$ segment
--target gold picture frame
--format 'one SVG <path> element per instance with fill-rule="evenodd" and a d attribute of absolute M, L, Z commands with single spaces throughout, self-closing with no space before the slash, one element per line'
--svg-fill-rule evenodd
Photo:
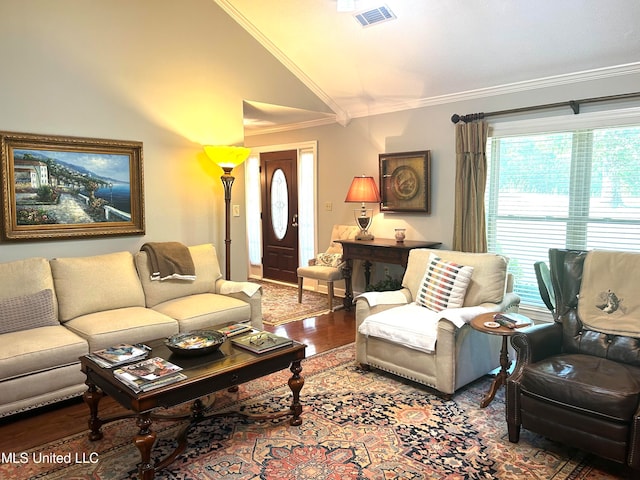
<path fill-rule="evenodd" d="M 2 239 L 7 240 L 30 240 L 118 235 L 145 235 L 143 183 L 143 142 L 5 132 L 0 132 L 0 179 L 2 186 Z"/>
<path fill-rule="evenodd" d="M 379 179 L 381 200 L 380 209 L 384 212 L 414 212 L 431 213 L 431 179 L 430 150 L 408 152 L 379 154 Z"/>

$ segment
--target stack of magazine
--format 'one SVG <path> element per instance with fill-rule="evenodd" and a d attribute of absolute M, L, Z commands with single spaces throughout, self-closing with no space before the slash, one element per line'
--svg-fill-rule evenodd
<path fill-rule="evenodd" d="M 182 368 L 159 357 L 155 357 L 140 362 L 124 366 L 113 371 L 114 376 L 124 384 L 136 392 L 146 392 L 188 378 L 181 372 Z"/>
<path fill-rule="evenodd" d="M 231 338 L 231 342 L 236 346 L 243 348 L 255 353 L 263 353 L 286 346 L 292 345 L 293 341 L 288 338 L 276 335 L 270 332 L 254 330 L 250 333 L 244 335 Z"/>
<path fill-rule="evenodd" d="M 119 344 L 114 346 L 96 351 L 89 354 L 88 357 L 102 367 L 109 368 L 144 359 L 148 353 L 148 347 L 141 345 Z"/>

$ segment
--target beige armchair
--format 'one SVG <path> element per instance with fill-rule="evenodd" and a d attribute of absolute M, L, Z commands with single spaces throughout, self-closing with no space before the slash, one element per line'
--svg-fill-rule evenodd
<path fill-rule="evenodd" d="M 329 309 L 333 311 L 334 282 L 343 279 L 342 268 L 343 264 L 342 257 L 342 248 L 341 244 L 335 242 L 335 240 L 353 239 L 359 231 L 358 227 L 354 226 L 340 225 L 334 225 L 330 238 L 331 242 L 329 248 L 323 253 L 318 254 L 315 258 L 310 260 L 308 266 L 297 268 L 298 286 L 298 303 L 302 303 L 302 294 L 304 278 L 309 278 L 327 283 Z"/>
<path fill-rule="evenodd" d="M 410 252 L 401 290 L 390 292 L 367 292 L 356 297 L 356 360 L 365 368 L 374 367 L 431 387 L 448 397 L 458 389 L 498 367 L 501 338 L 474 330 L 469 324 L 472 318 L 486 312 L 517 311 L 521 299 L 511 291 L 511 279 L 507 272 L 508 258 L 490 253 L 469 253 L 441 250 L 415 249 Z M 420 305 L 428 289 L 424 288 L 427 268 L 432 265 L 431 253 L 445 261 L 472 268 L 466 291 L 459 290 L 456 301 L 462 306 L 457 306 L 452 302 L 443 311 L 435 311 Z"/>

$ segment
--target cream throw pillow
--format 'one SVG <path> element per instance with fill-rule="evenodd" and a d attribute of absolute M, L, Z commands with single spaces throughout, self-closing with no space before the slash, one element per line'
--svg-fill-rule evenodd
<path fill-rule="evenodd" d="M 430 254 L 429 261 L 423 278 L 419 288 L 416 303 L 433 311 L 439 312 L 446 309 L 455 308 L 459 308 L 463 306 L 466 292 L 470 282 L 473 271 L 473 267 L 460 265 L 456 263 L 445 261 L 433 254 Z"/>

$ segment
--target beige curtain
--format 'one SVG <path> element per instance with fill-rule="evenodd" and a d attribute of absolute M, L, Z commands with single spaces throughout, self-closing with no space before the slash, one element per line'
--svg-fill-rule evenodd
<path fill-rule="evenodd" d="M 456 161 L 455 207 L 453 250 L 468 252 L 487 252 L 485 209 L 484 203 L 487 173 L 486 148 L 488 129 L 486 121 L 477 121 L 466 123 L 459 123 L 455 125 Z"/>

